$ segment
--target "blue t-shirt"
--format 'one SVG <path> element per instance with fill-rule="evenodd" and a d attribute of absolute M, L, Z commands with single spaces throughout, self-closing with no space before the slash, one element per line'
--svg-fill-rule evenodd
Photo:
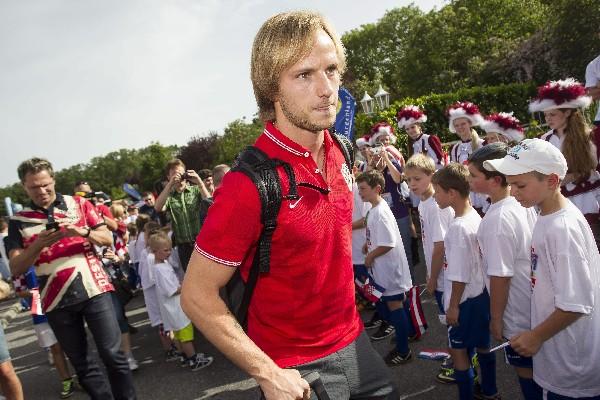
<path fill-rule="evenodd" d="M 25 275 L 27 288 L 29 289 L 33 289 L 39 287 L 36 274 L 35 273 L 35 267 L 31 266 Z M 46 315 L 40 315 L 32 314 L 33 322 L 34 325 L 44 323 L 48 321 Z"/>
<path fill-rule="evenodd" d="M 382 172 L 385 179 L 385 189 L 383 194 L 382 192 L 382 197 L 388 204 L 395 218 L 398 219 L 403 218 L 409 215 L 408 208 L 401 193 L 400 183 L 398 185 L 393 179 L 388 167 L 386 167 Z M 402 173 L 402 168 L 396 160 L 392 160 L 392 164 Z"/>

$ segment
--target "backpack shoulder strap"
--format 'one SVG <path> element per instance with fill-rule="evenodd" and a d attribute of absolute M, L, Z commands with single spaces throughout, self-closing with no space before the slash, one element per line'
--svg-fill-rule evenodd
<path fill-rule="evenodd" d="M 334 133 L 330 134 L 342 152 L 344 156 L 349 171 L 352 171 L 354 162 L 354 151 L 352 143 L 345 136 Z"/>
<path fill-rule="evenodd" d="M 249 177 L 257 189 L 261 205 L 261 222 L 263 226 L 247 281 L 242 300 L 237 317 L 242 326 L 246 326 L 246 320 L 249 304 L 260 273 L 266 273 L 270 271 L 270 260 L 272 236 L 277 226 L 277 219 L 283 198 L 294 199 L 298 197 L 294 172 L 290 165 L 281 161 L 269 158 L 264 152 L 254 146 L 247 146 L 238 156 L 233 164 L 232 171 L 240 172 Z M 290 190 L 287 195 L 283 196 L 281 181 L 277 169 L 278 165 L 282 167 L 289 179 Z"/>

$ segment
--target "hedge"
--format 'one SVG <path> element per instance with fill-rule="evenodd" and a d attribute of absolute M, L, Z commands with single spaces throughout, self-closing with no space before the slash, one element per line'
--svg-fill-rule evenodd
<path fill-rule="evenodd" d="M 361 112 L 357 114 L 355 121 L 355 138 L 361 137 L 369 132 L 371 126 L 375 123 L 385 120 L 393 126 L 397 134 L 398 140 L 397 144 L 403 151 L 407 151 L 407 145 L 408 137 L 404 131 L 397 128 L 395 116 L 399 109 L 410 104 L 420 106 L 426 112 L 428 120 L 423 126 L 425 132 L 438 135 L 443 143 L 450 142 L 457 140 L 457 136 L 449 131 L 446 111 L 449 106 L 457 101 L 470 101 L 478 105 L 480 110 L 484 116 L 496 112 L 512 112 L 521 122 L 530 126 L 527 135 L 534 136 L 543 133 L 539 123 L 528 111 L 528 102 L 536 95 L 536 85 L 532 83 L 515 83 L 497 86 L 486 86 L 461 89 L 455 92 L 440 94 L 433 94 L 416 98 L 404 98 L 395 102 L 388 108 L 371 115 L 367 115 Z"/>

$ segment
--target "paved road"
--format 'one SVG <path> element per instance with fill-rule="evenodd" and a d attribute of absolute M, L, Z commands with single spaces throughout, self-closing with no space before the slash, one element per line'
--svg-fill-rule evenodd
<path fill-rule="evenodd" d="M 215 362 L 207 369 L 194 372 L 184 369 L 173 363 L 166 363 L 156 334 L 150 326 L 144 306 L 142 296 L 137 296 L 128 306 L 128 315 L 131 323 L 140 330 L 133 338 L 133 351 L 140 364 L 140 369 L 133 374 L 139 399 L 166 400 L 189 400 L 212 399 L 243 400 L 254 399 L 258 397 L 255 382 L 229 362 L 199 335 L 196 341 L 199 350 L 215 356 Z M 46 352 L 38 347 L 28 313 L 20 313 L 10 323 L 6 331 L 7 338 L 14 365 L 24 386 L 26 399 L 48 399 L 57 398 L 60 390 L 56 371 L 48 365 Z M 393 372 L 402 394 L 402 399 L 444 399 L 457 397 L 456 386 L 437 383 L 434 378 L 440 364 L 435 361 L 416 359 L 411 363 L 393 368 Z M 411 344 L 414 353 L 427 348 L 442 348 L 446 340 L 445 330 L 439 323 L 435 314 L 436 308 L 432 299 L 425 294 L 423 304 L 430 328 L 421 341 Z M 516 376 L 510 368 L 504 364 L 503 357 L 499 357 L 497 371 L 499 389 L 504 399 L 518 399 L 520 392 Z M 380 354 L 385 355 L 392 346 L 388 340 L 375 343 L 375 347 Z M 76 400 L 88 398 L 81 390 L 70 398 Z M 418 275 L 422 278 L 422 268 L 418 268 Z M 370 315 L 366 313 L 362 316 L 366 319 Z"/>

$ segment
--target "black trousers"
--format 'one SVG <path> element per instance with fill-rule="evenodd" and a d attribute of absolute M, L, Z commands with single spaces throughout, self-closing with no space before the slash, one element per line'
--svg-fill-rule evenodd
<path fill-rule="evenodd" d="M 47 312 L 48 321 L 57 339 L 76 370 L 80 383 L 92 399 L 105 400 L 127 400 L 136 399 L 136 395 L 132 377 L 126 357 L 120 349 L 121 335 L 110 293 L 104 293 L 78 304 Z M 87 335 L 84 325 L 85 320 L 95 342 L 100 357 L 106 367 L 108 379 L 103 374 L 97 362 L 88 351 Z"/>

